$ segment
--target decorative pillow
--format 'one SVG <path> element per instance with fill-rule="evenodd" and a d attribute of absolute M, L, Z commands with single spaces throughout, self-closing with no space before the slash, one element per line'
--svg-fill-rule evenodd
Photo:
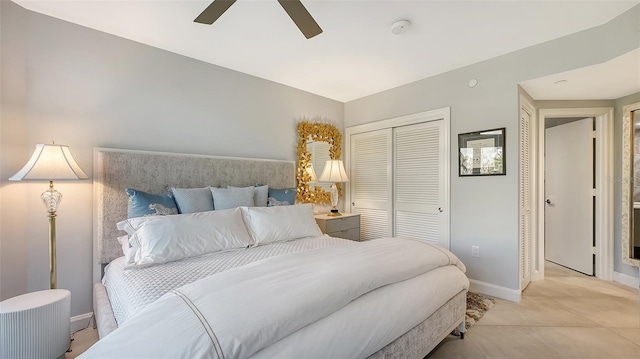
<path fill-rule="evenodd" d="M 293 205 L 295 204 L 296 196 L 296 188 L 279 189 L 275 189 L 269 188 L 268 191 L 268 206 L 274 206 Z"/>
<path fill-rule="evenodd" d="M 241 206 L 254 207 L 254 187 L 234 188 L 218 188 L 212 187 L 211 189 L 215 210 L 235 208 Z"/>
<path fill-rule="evenodd" d="M 183 214 L 188 213 L 193 213 L 197 212 L 210 211 L 214 209 L 212 193 L 209 186 L 202 188 L 172 188 L 171 190 L 178 208 L 179 212 Z"/>
<path fill-rule="evenodd" d="M 178 214 L 178 209 L 176 203 L 171 193 L 153 194 L 138 190 L 128 188 L 124 190 L 129 195 L 128 206 L 128 218 L 133 218 L 145 216 L 165 215 Z"/>
<path fill-rule="evenodd" d="M 125 260 L 126 264 L 130 264 L 134 263 L 135 259 L 136 248 L 132 247 L 129 242 L 129 237 L 130 236 L 127 235 L 118 237 L 117 238 L 118 241 L 122 247 L 123 255 L 125 256 Z"/>
<path fill-rule="evenodd" d="M 224 250 L 245 248 L 253 243 L 244 223 L 241 210 L 238 208 L 227 210 L 202 212 L 169 216 L 153 216 L 133 218 L 117 223 L 118 229 L 126 231 L 129 235 L 129 241 L 136 250 L 134 263 L 125 268 L 139 268 Z"/>
<path fill-rule="evenodd" d="M 268 185 L 256 185 L 255 187 L 251 187 L 254 189 L 254 206 L 257 207 L 266 207 L 268 203 L 268 192 L 269 188 Z M 238 188 L 240 187 L 228 186 L 226 187 L 229 188 Z"/>
<path fill-rule="evenodd" d="M 313 211 L 313 207 L 310 203 L 301 205 L 266 207 L 241 207 L 247 227 L 255 245 L 261 245 L 275 242 L 286 241 L 306 237 L 321 236 L 322 233 L 314 218 Z"/>

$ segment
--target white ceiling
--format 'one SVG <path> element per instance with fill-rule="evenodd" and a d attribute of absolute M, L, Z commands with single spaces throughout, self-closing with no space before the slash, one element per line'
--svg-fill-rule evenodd
<path fill-rule="evenodd" d="M 304 37 L 275 0 L 239 0 L 211 26 L 194 23 L 193 19 L 209 5 L 210 0 L 35 0 L 12 0 L 28 9 L 112 34 L 337 100 L 345 102 L 554 39 L 605 23 L 640 2 L 636 1 L 484 1 L 480 0 L 462 1 L 403 0 L 383 1 L 361 0 L 346 1 L 328 0 L 302 0 L 305 6 L 323 29 L 323 33 L 309 40 Z M 400 19 L 409 19 L 413 25 L 407 33 L 395 36 L 390 30 L 391 24 Z M 554 78 L 527 81 L 526 88 L 536 93 L 544 93 L 546 83 Z M 605 98 L 617 98 L 603 90 L 599 94 Z M 557 91 L 559 86 L 546 86 Z M 566 91 L 560 96 L 568 96 Z"/>
<path fill-rule="evenodd" d="M 536 100 L 553 100 L 557 99 L 572 100 L 617 99 L 640 91 L 640 48 L 601 64 L 580 68 L 523 82 L 519 84 Z"/>

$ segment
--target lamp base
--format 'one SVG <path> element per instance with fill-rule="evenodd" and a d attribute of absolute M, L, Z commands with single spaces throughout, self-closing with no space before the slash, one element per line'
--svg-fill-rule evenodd
<path fill-rule="evenodd" d="M 336 216 L 343 216 L 341 215 L 343 214 L 339 213 L 338 209 L 334 207 L 330 211 L 330 212 L 326 215 L 331 217 Z"/>

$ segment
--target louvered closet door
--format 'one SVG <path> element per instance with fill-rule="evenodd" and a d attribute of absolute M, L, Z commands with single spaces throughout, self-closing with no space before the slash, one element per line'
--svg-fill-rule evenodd
<path fill-rule="evenodd" d="M 391 170 L 392 166 L 392 129 L 385 129 L 352 135 L 350 141 L 350 174 L 351 212 L 361 214 L 361 238 L 365 240 L 391 236 L 392 232 L 391 222 L 392 204 Z"/>
<path fill-rule="evenodd" d="M 519 176 L 520 194 L 519 198 L 520 236 L 520 275 L 521 280 L 520 289 L 524 290 L 529 283 L 531 278 L 530 259 L 531 233 L 532 229 L 531 218 L 531 157 L 530 149 L 531 141 L 531 119 L 532 115 L 524 108 L 521 109 L 520 130 L 520 171 Z"/>
<path fill-rule="evenodd" d="M 394 236 L 415 238 L 441 245 L 449 249 L 448 226 L 448 217 L 443 212 L 448 209 L 444 207 L 444 184 L 446 180 L 444 170 L 445 161 L 444 157 L 444 121 L 432 121 L 408 126 L 394 128 L 395 157 L 394 162 L 394 191 L 395 195 L 394 212 L 395 230 Z"/>

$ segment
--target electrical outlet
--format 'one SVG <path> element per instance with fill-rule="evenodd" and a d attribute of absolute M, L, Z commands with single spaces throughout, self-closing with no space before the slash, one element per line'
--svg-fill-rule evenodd
<path fill-rule="evenodd" d="M 480 257 L 480 255 L 479 246 L 472 246 L 472 251 L 471 253 L 472 257 L 476 257 L 476 258 Z"/>

